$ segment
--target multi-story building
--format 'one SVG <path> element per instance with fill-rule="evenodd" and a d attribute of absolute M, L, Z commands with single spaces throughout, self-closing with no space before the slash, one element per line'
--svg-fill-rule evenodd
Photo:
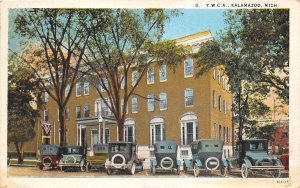
<path fill-rule="evenodd" d="M 175 140 L 180 147 L 179 150 L 180 157 L 185 157 L 192 154 L 189 149 L 189 144 L 194 140 L 202 138 L 215 138 L 225 140 L 224 153 L 224 158 L 232 154 L 231 146 L 232 116 L 231 112 L 232 96 L 229 91 L 228 79 L 223 75 L 221 67 L 216 67 L 198 78 L 195 77 L 197 70 L 195 60 L 190 57 L 184 61 L 179 63 L 175 70 L 165 65 L 158 65 L 153 62 L 147 72 L 140 82 L 134 93 L 129 100 L 124 129 L 124 135 L 125 141 L 137 142 L 139 155 L 146 158 L 150 156 L 155 142 L 163 140 Z M 65 112 L 67 136 L 66 141 L 68 145 L 86 145 L 91 151 L 94 143 L 106 143 L 118 140 L 118 128 L 107 107 L 100 97 L 96 90 L 87 81 L 77 82 L 73 93 L 72 93 Z M 46 104 L 41 116 L 41 122 L 37 127 L 37 137 L 35 147 L 43 143 L 59 144 L 59 134 L 58 109 L 54 101 L 45 94 L 45 100 Z M 210 31 L 204 31 L 177 39 L 176 42 L 183 45 L 190 45 L 195 53 L 198 50 L 200 45 L 208 40 L 214 40 Z M 133 71 L 129 83 L 135 82 L 134 77 L 135 71 Z"/>

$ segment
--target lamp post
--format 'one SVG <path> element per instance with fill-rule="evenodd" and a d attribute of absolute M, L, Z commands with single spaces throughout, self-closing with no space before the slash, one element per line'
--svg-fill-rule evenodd
<path fill-rule="evenodd" d="M 98 116 L 99 125 L 98 130 L 98 142 L 100 145 L 101 141 L 100 134 L 100 130 L 101 122 L 103 122 L 103 117 L 102 119 L 101 113 L 98 112 L 99 115 Z"/>

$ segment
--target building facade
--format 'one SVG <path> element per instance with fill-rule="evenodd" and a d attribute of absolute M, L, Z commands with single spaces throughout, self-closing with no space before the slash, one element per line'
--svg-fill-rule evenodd
<path fill-rule="evenodd" d="M 232 153 L 232 149 L 231 145 L 232 137 L 232 116 L 231 112 L 232 96 L 229 91 L 228 79 L 223 73 L 221 67 L 216 67 L 198 78 L 195 76 L 197 71 L 195 59 L 188 58 L 184 61 L 179 63 L 175 69 L 169 67 L 165 65 L 159 65 L 152 63 L 147 72 L 140 82 L 135 91 L 128 102 L 128 105 L 124 129 L 124 135 L 125 141 L 135 142 L 138 146 L 138 153 L 141 158 L 149 158 L 152 154 L 154 142 L 165 140 L 175 140 L 179 146 L 179 158 L 189 157 L 191 153 L 189 146 L 192 141 L 203 138 L 212 138 L 221 139 L 225 141 L 224 152 L 224 157 L 229 157 Z M 93 151 L 93 144 L 100 143 L 107 143 L 118 140 L 118 128 L 108 108 L 100 98 L 96 89 L 92 87 L 90 83 L 85 81 L 81 81 L 76 83 L 66 108 L 65 116 L 66 130 L 66 141 L 67 145 L 83 145 L 87 146 L 89 151 Z M 58 109 L 55 102 L 45 92 L 45 100 L 46 104 L 41 114 L 41 119 L 36 129 L 37 133 L 36 138 L 31 145 L 28 150 L 33 151 L 41 144 L 59 144 L 59 132 Z M 193 51 L 196 52 L 202 43 L 214 39 L 210 31 L 202 31 L 176 40 L 178 44 L 187 45 L 191 46 Z M 136 71 L 132 71 L 128 79 L 129 83 L 134 83 Z"/>

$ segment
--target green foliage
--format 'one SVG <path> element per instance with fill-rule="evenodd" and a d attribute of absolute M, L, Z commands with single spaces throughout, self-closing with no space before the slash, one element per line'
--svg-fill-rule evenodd
<path fill-rule="evenodd" d="M 289 14 L 288 10 L 254 10 L 240 9 L 238 10 L 229 10 L 225 15 L 226 28 L 220 32 L 220 41 L 209 41 L 202 46 L 198 54 L 194 55 L 198 59 L 197 63 L 200 70 L 196 76 L 200 76 L 214 67 L 220 65 L 224 68 L 224 72 L 229 78 L 230 89 L 234 98 L 233 107 L 234 115 L 234 119 L 239 125 L 239 139 L 242 139 L 242 135 L 244 130 L 244 125 L 252 118 L 259 115 L 262 116 L 270 110 L 260 101 L 269 93 L 271 88 L 279 95 L 284 102 L 288 104 L 289 76 L 288 66 L 289 44 Z"/>
<path fill-rule="evenodd" d="M 276 126 L 275 124 L 260 125 L 254 124 L 254 125 L 245 127 L 245 131 L 246 135 L 250 138 L 254 138 L 263 139 L 272 140 L 273 138 L 273 136 Z"/>

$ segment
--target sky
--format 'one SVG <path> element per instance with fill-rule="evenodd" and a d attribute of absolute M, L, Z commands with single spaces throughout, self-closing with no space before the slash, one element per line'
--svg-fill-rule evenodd
<path fill-rule="evenodd" d="M 223 9 L 215 9 L 211 10 L 205 9 L 178 9 L 182 13 L 177 17 L 173 17 L 165 23 L 165 33 L 162 39 L 174 39 L 195 33 L 205 30 L 210 30 L 215 38 L 217 38 L 216 32 L 221 29 L 225 27 L 223 20 L 223 13 L 226 11 Z M 9 47 L 10 49 L 17 50 L 19 47 L 19 42 L 18 38 L 10 36 Z M 10 32 L 13 32 L 12 21 L 14 16 L 14 12 L 10 10 Z"/>
<path fill-rule="evenodd" d="M 210 30 L 215 38 L 217 38 L 216 32 L 221 29 L 225 27 L 225 25 L 223 19 L 223 13 L 226 11 L 223 9 L 216 10 L 216 9 L 211 10 L 205 9 L 179 9 L 182 14 L 180 16 L 173 18 L 168 22 L 165 25 L 165 32 L 164 39 L 175 39 L 184 36 L 199 32 L 205 30 Z"/>

